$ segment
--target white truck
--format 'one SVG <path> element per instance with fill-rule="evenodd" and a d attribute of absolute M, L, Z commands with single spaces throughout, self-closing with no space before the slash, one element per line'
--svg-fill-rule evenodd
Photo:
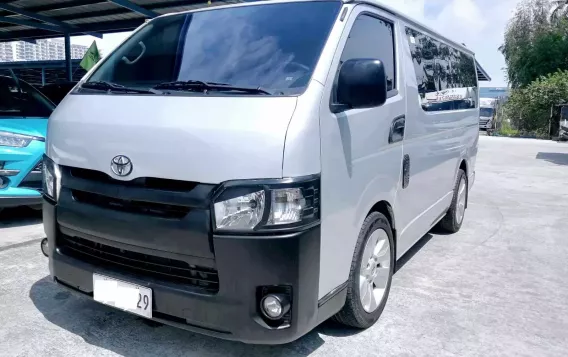
<path fill-rule="evenodd" d="M 487 130 L 492 128 L 494 115 L 495 111 L 495 107 L 496 99 L 494 98 L 480 98 L 480 108 L 479 125 L 480 129 L 484 129 Z"/>

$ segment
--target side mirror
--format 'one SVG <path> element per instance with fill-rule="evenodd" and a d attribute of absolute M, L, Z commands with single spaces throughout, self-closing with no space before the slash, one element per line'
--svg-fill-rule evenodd
<path fill-rule="evenodd" d="M 387 99 L 387 83 L 386 74 L 383 63 L 377 59 L 352 59 L 344 62 L 340 69 L 337 83 L 336 94 L 336 102 L 332 106 L 333 112 L 339 112 L 348 109 L 377 107 L 383 105 Z"/>

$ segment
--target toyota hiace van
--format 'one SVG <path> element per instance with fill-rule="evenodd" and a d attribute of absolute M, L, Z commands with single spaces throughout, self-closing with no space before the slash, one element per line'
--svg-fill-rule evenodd
<path fill-rule="evenodd" d="M 397 260 L 435 225 L 451 233 L 460 230 L 475 175 L 479 119 L 477 63 L 471 50 L 374 1 L 266 1 L 215 7 L 162 16 L 147 22 L 86 75 L 56 109 L 49 123 L 44 182 L 44 222 L 49 241 L 49 268 L 55 283 L 95 300 L 162 323 L 218 337 L 252 343 L 285 343 L 296 339 L 331 317 L 349 326 L 368 328 L 378 320 L 387 301 Z M 428 102 L 429 94 L 455 88 L 466 94 L 444 100 L 442 105 Z"/>

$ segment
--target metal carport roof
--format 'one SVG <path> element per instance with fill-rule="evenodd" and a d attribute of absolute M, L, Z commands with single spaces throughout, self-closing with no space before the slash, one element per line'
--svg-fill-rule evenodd
<path fill-rule="evenodd" d="M 14 75 L 30 84 L 37 86 L 41 86 L 48 84 L 64 82 L 69 80 L 66 70 L 66 64 L 64 60 L 51 60 L 47 61 L 38 61 L 4 62 L 0 62 L 0 76 L 10 76 Z M 71 80 L 78 81 L 85 75 L 86 71 L 79 65 L 81 59 L 73 59 L 71 67 L 72 71 L 72 75 Z"/>
<path fill-rule="evenodd" d="M 207 0 L 0 0 L 0 42 L 19 40 L 30 40 L 57 37 L 61 37 L 65 34 L 74 35 L 90 34 L 101 38 L 103 33 L 108 33 L 134 30 L 146 20 L 163 14 L 182 11 L 204 6 Z M 240 0 L 234 0 L 218 1 L 212 0 L 213 5 L 217 5 L 240 2 Z"/>

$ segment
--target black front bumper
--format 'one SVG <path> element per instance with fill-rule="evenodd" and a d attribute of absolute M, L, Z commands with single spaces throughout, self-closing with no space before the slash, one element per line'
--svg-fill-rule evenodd
<path fill-rule="evenodd" d="M 57 206 L 45 201 L 43 210 L 45 230 L 49 240 L 50 272 L 55 282 L 88 296 L 93 296 L 93 272 L 98 273 L 151 288 L 153 292 L 153 319 L 159 322 L 216 337 L 250 343 L 277 344 L 290 342 L 300 337 L 337 312 L 344 305 L 345 291 L 340 289 L 318 302 L 320 249 L 320 226 L 302 232 L 278 236 L 257 237 L 233 236 L 213 236 L 214 259 L 219 279 L 219 292 L 209 294 L 197 291 L 181 284 L 174 284 L 139 276 L 113 268 L 93 265 L 66 255 L 58 248 L 57 238 L 61 233 L 57 218 Z M 262 318 L 259 301 L 259 286 L 290 286 L 292 294 L 291 321 L 289 327 L 280 329 L 270 328 Z"/>

